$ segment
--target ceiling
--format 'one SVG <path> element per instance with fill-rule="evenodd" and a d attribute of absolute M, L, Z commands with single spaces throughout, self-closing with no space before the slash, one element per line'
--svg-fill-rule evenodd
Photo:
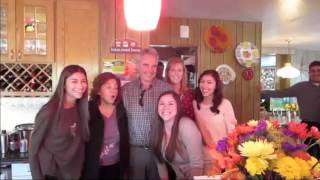
<path fill-rule="evenodd" d="M 237 20 L 246 21 L 255 21 L 262 22 L 262 48 L 270 48 L 287 47 L 287 40 L 291 41 L 290 46 L 295 49 L 320 51 L 320 0 L 163 0 L 163 9 L 162 16 L 177 17 L 204 18 L 209 19 Z"/>

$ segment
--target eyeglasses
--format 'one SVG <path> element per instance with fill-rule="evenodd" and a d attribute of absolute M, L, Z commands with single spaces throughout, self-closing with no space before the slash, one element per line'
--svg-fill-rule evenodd
<path fill-rule="evenodd" d="M 139 105 L 142 106 L 143 106 L 143 98 L 146 91 L 146 89 L 142 90 L 142 92 L 140 93 L 139 100 Z"/>

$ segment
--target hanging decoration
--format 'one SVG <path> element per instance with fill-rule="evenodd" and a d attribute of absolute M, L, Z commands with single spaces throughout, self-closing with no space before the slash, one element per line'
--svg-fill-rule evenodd
<path fill-rule="evenodd" d="M 258 63 L 260 58 L 260 54 L 258 48 L 250 42 L 246 41 L 245 42 L 241 42 L 237 47 L 235 51 L 236 58 L 237 60 L 240 64 L 241 65 L 248 68 L 252 67 L 253 65 Z"/>
<path fill-rule="evenodd" d="M 128 28 L 133 30 L 140 31 L 147 31 L 154 30 L 157 26 L 160 17 L 161 9 L 161 0 L 124 0 L 124 13 L 127 25 Z"/>
<path fill-rule="evenodd" d="M 253 79 L 254 75 L 254 72 L 252 68 L 246 68 L 244 71 L 243 69 L 242 76 L 245 80 L 249 80 Z"/>
<path fill-rule="evenodd" d="M 236 75 L 235 71 L 228 65 L 226 64 L 223 64 L 219 65 L 216 69 L 216 70 L 219 74 L 220 78 L 222 82 L 222 83 L 226 85 L 235 80 L 236 76 Z"/>
<path fill-rule="evenodd" d="M 215 25 L 213 25 L 205 32 L 204 39 L 207 46 L 215 53 L 224 53 L 226 49 L 231 47 L 232 46 L 232 42 L 230 33 L 226 31 L 223 27 Z"/>

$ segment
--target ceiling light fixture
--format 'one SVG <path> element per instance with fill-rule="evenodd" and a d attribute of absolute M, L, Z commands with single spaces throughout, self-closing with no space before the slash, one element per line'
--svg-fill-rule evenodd
<path fill-rule="evenodd" d="M 154 30 L 157 26 L 160 17 L 161 9 L 161 0 L 124 0 L 124 12 L 127 25 L 128 28 L 133 30 L 140 31 L 147 31 Z"/>
<path fill-rule="evenodd" d="M 278 76 L 282 78 L 289 78 L 289 79 L 298 77 L 300 75 L 300 71 L 296 68 L 292 66 L 290 62 L 284 64 L 284 67 L 281 68 L 277 70 L 277 76 Z M 286 40 L 288 44 L 288 56 L 292 55 L 290 53 L 290 40 Z"/>

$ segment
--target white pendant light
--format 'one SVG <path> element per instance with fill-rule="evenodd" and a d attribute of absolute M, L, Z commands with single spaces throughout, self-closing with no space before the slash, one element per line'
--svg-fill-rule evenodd
<path fill-rule="evenodd" d="M 128 28 L 133 30 L 140 31 L 147 31 L 154 30 L 157 26 L 160 17 L 161 9 L 161 0 L 124 0 L 124 12 L 127 25 Z"/>
<path fill-rule="evenodd" d="M 277 72 L 277 74 L 276 72 L 277 76 L 284 78 L 295 78 L 299 76 L 300 75 L 300 71 L 292 66 L 291 63 L 285 63 L 284 67 L 280 68 Z"/>
<path fill-rule="evenodd" d="M 298 77 L 300 75 L 300 71 L 296 68 L 292 66 L 290 62 L 284 64 L 284 67 L 281 68 L 277 70 L 276 74 L 278 74 L 276 75 L 282 78 L 289 78 L 289 79 Z M 288 56 L 290 56 L 290 40 L 286 40 L 288 44 Z"/>

